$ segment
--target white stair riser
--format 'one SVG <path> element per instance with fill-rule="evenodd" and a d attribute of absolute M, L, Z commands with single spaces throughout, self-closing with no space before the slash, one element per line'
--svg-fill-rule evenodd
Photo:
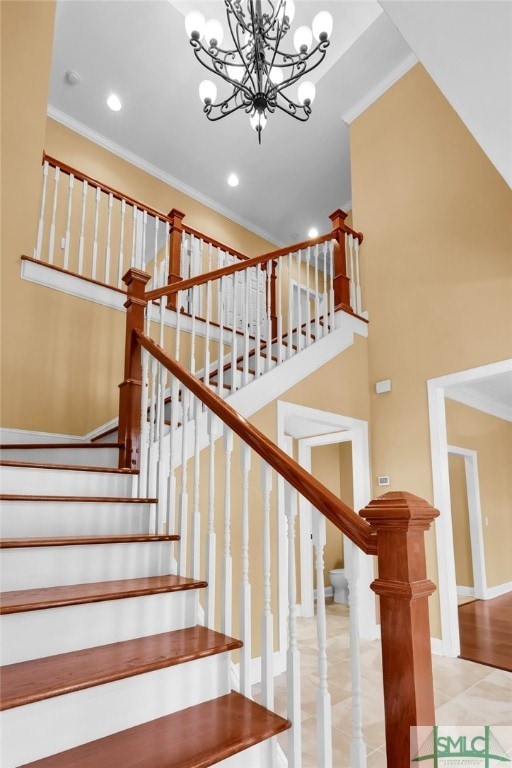
<path fill-rule="evenodd" d="M 87 466 L 118 467 L 119 451 L 113 448 L 93 449 L 85 447 L 72 449 L 58 448 L 47 449 L 41 448 L 18 448 L 2 450 L 0 456 L 2 460 L 7 460 L 24 462 L 55 463 L 70 465 Z"/>
<path fill-rule="evenodd" d="M 25 501 L 5 501 L 0 503 L 0 531 L 2 537 L 53 536 L 88 535 L 106 535 L 140 533 L 150 533 L 151 504 L 124 503 Z"/>
<path fill-rule="evenodd" d="M 3 550 L 0 565 L 0 580 L 3 591 L 43 588 L 45 587 L 163 575 L 171 573 L 173 542 L 147 542 L 123 544 L 105 544 L 18 548 Z"/>
<path fill-rule="evenodd" d="M 0 650 L 2 664 L 10 664 L 28 660 L 131 639 L 194 626 L 197 622 L 197 610 L 198 592 L 194 589 L 182 591 L 129 598 L 2 615 L 0 619 L 0 635 L 2 640 Z"/>
<path fill-rule="evenodd" d="M 180 710 L 228 693 L 230 689 L 229 673 L 230 667 L 229 654 L 223 653 L 162 669 L 5 711 L 0 714 L 0 727 L 3 734 L 1 760 L 2 768 L 10 768 L 43 757 Z"/>
<path fill-rule="evenodd" d="M 136 476 L 117 473 L 92 472 L 73 470 L 58 470 L 43 468 L 33 468 L 4 466 L 0 468 L 0 487 L 3 494 L 29 494 L 54 495 L 131 497 Z"/>

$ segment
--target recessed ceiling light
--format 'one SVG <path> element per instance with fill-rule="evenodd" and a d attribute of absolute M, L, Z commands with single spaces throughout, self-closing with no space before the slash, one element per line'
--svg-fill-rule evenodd
<path fill-rule="evenodd" d="M 315 228 L 313 227 L 309 229 L 308 233 L 308 237 L 312 239 L 315 238 L 317 238 L 319 234 L 318 230 Z"/>
<path fill-rule="evenodd" d="M 235 187 L 239 185 L 239 179 L 237 175 L 233 173 L 231 174 L 230 174 L 227 180 L 228 185 L 232 187 Z"/>
<path fill-rule="evenodd" d="M 111 94 L 107 99 L 107 105 L 111 110 L 116 112 L 122 109 L 122 104 L 119 98 L 116 94 Z"/>

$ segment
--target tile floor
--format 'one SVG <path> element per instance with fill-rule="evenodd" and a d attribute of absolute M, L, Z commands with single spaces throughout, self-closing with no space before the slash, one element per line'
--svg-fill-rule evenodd
<path fill-rule="evenodd" d="M 439 725 L 489 725 L 512 726 L 512 673 L 458 659 L 433 656 L 436 720 Z M 327 624 L 327 650 L 329 669 L 329 687 L 332 704 L 333 743 L 333 768 L 348 768 L 352 715 L 349 659 L 349 630 L 347 606 L 334 604 L 331 599 L 326 602 Z M 381 665 L 380 641 L 361 641 L 360 649 L 362 674 L 361 695 L 363 714 L 363 735 L 367 748 L 367 768 L 386 768 L 384 718 Z M 318 768 L 316 758 L 316 702 L 317 686 L 316 619 L 298 619 L 298 634 L 301 657 L 303 768 Z M 275 679 L 275 710 L 281 714 L 286 714 L 286 677 L 282 675 Z M 286 753 L 286 735 L 282 735 L 279 742 Z M 259 686 L 253 688 L 254 697 L 258 700 Z"/>

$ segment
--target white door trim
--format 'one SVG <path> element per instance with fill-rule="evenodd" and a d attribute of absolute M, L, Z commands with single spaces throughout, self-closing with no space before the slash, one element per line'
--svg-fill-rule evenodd
<path fill-rule="evenodd" d="M 447 445 L 448 454 L 462 456 L 464 459 L 467 494 L 473 574 L 474 596 L 479 599 L 486 599 L 487 593 L 486 573 L 480 495 L 478 468 L 478 458 L 477 451 L 456 446 Z"/>
<path fill-rule="evenodd" d="M 507 372 L 512 371 L 512 359 L 511 359 L 427 380 L 431 450 L 431 454 L 434 506 L 441 512 L 435 523 L 438 570 L 438 582 L 441 618 L 442 651 L 443 655 L 454 657 L 460 654 L 460 643 L 458 621 L 458 612 L 450 499 L 450 490 L 448 464 L 448 445 L 446 424 L 445 393 L 448 388 Z"/>
<path fill-rule="evenodd" d="M 367 421 L 277 400 L 277 443 L 285 451 L 291 434 L 304 443 L 309 442 L 310 446 L 341 442 L 341 440 L 352 440 L 353 457 L 354 509 L 359 510 L 366 506 L 371 499 L 370 462 L 369 457 L 368 426 Z M 375 639 L 379 636 L 376 622 L 375 597 L 369 586 L 374 579 L 374 558 L 366 555 L 354 547 L 359 556 L 359 593 L 360 597 L 359 626 L 359 635 L 365 639 Z M 280 552 L 286 551 L 286 540 L 280 543 Z M 313 594 L 311 577 L 311 594 Z"/>

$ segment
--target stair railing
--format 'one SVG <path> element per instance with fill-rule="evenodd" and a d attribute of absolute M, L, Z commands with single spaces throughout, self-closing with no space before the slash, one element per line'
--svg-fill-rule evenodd
<path fill-rule="evenodd" d="M 172 283 L 247 257 L 243 254 L 183 224 L 184 214 L 174 208 L 166 214 L 68 165 L 45 153 L 42 160 L 42 181 L 40 213 L 33 259 L 54 268 L 111 288 L 124 289 L 122 277 L 129 268 L 138 268 L 151 274 L 151 288 Z M 171 295 L 170 308 L 174 308 Z"/>
<path fill-rule="evenodd" d="M 300 711 L 300 651 L 297 643 L 295 549 L 295 521 L 297 514 L 297 494 L 301 495 L 363 552 L 377 556 L 379 576 L 371 586 L 380 599 L 387 760 L 389 768 L 408 768 L 415 743 L 411 727 L 434 724 L 434 713 L 428 599 L 436 587 L 426 578 L 424 534 L 438 513 L 426 502 L 406 493 L 390 493 L 371 502 L 359 515 L 344 504 L 174 358 L 149 336 L 144 288 L 149 276 L 132 269 L 127 277 L 128 293 L 125 383 L 121 386 L 121 399 L 145 424 L 149 407 L 152 421 L 161 427 L 148 461 L 147 476 L 163 499 L 156 525 L 157 530 L 177 530 L 181 537 L 177 553 L 178 573 L 205 577 L 209 584 L 204 607 L 206 624 L 227 633 L 238 632 L 245 645 L 240 658 L 240 685 L 242 693 L 251 696 L 252 658 L 261 656 L 262 704 L 274 709 L 274 615 L 281 610 L 279 594 L 288 589 L 287 713 L 293 723 L 287 748 L 288 765 L 301 766 Z M 318 652 L 318 766 L 328 768 L 332 763 L 328 669 L 326 665 L 325 625 L 319 610 Z M 276 550 L 277 530 L 284 525 L 276 511 L 275 476 L 285 480 L 287 586 L 277 581 L 277 559 L 284 555 Z M 315 532 L 319 594 L 322 590 L 323 535 L 321 524 Z M 124 449 L 125 466 L 131 466 L 133 452 L 139 448 L 133 439 Z M 180 394 L 169 402 L 165 401 L 168 390 Z M 239 601 L 233 599 L 237 582 Z M 254 628 L 259 615 L 260 633 Z"/>

